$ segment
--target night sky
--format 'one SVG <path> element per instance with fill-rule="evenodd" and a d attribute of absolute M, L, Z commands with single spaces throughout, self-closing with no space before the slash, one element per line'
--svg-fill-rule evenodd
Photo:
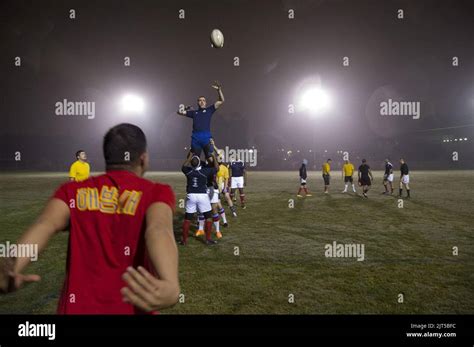
<path fill-rule="evenodd" d="M 124 121 L 142 126 L 148 138 L 153 169 L 177 169 L 176 163 L 183 159 L 190 141 L 192 121 L 175 114 L 180 103 L 196 106 L 196 98 L 203 94 L 213 103 L 218 95 L 210 86 L 215 79 L 222 83 L 226 101 L 213 118 L 212 131 L 218 145 L 239 148 L 257 147 L 262 157 L 258 169 L 291 169 L 312 149 L 314 165 L 320 166 L 319 160 L 342 150 L 377 160 L 403 155 L 417 168 L 451 168 L 447 154 L 453 149 L 454 143 L 443 143 L 443 138 L 469 138 L 458 149 L 468 153 L 462 167 L 473 167 L 474 113 L 474 1 L 261 1 L 131 1 L 2 1 L 0 8 L 1 27 L 0 82 L 1 146 L 0 163 L 4 169 L 27 169 L 60 170 L 74 160 L 74 152 L 78 149 L 87 150 L 94 171 L 103 169 L 101 146 L 102 137 L 108 128 Z M 325 114 L 315 116 L 303 111 L 288 113 L 289 104 L 297 104 L 302 90 L 315 81 L 331 95 L 332 107 Z M 407 117 L 380 117 L 379 103 L 387 98 L 421 102 L 421 118 L 417 121 Z M 55 103 L 64 99 L 71 101 L 94 101 L 97 105 L 95 119 L 79 116 L 59 116 L 55 114 Z M 145 114 L 132 117 L 119 113 L 117 104 L 127 91 L 144 97 L 146 107 Z M 209 34 L 214 27 L 224 32 L 225 46 L 220 50 L 210 47 Z M 20 150 L 24 159 L 21 164 L 13 163 L 13 152 Z M 283 163 L 281 149 L 290 150 L 296 153 Z M 69 9 L 76 9 L 76 20 L 69 19 Z M 404 19 L 397 19 L 397 9 L 404 9 Z M 178 19 L 179 9 L 185 9 L 185 20 Z M 350 66 L 342 66 L 344 56 L 350 57 Z M 124 57 L 130 57 L 132 66 L 124 67 Z M 459 66 L 452 66 L 452 57 L 459 57 Z M 295 19 L 288 19 L 289 9 L 294 9 Z M 20 67 L 13 65 L 17 56 L 22 59 Z M 234 66 L 234 57 L 240 58 L 240 66 Z"/>

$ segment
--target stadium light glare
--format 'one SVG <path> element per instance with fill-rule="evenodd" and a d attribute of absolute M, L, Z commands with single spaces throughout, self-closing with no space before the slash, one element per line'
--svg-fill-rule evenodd
<path fill-rule="evenodd" d="M 128 94 L 122 97 L 120 104 L 123 113 L 132 114 L 142 114 L 145 108 L 145 104 L 143 98 L 133 94 Z"/>
<path fill-rule="evenodd" d="M 300 101 L 300 105 L 303 110 L 309 111 L 313 114 L 320 114 L 330 108 L 331 102 L 330 98 L 327 92 L 326 92 L 319 87 L 312 87 L 303 92 Z"/>
<path fill-rule="evenodd" d="M 464 141 L 467 141 L 469 139 L 465 138 L 464 137 Z"/>

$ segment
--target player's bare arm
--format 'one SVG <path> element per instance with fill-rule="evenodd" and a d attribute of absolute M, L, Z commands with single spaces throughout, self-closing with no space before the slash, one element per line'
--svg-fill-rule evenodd
<path fill-rule="evenodd" d="M 35 223 L 26 230 L 17 242 L 19 244 L 32 244 L 37 245 L 39 253 L 45 248 L 49 240 L 56 232 L 64 230 L 68 227 L 70 214 L 68 206 L 61 199 L 52 198 L 48 203 L 44 210 Z M 42 278 L 37 275 L 30 274 L 26 275 L 22 273 L 30 262 L 30 258 L 24 257 L 18 257 L 12 261 L 10 260 L 8 265 L 3 268 L 0 277 L 3 279 L 7 278 L 9 283 L 8 291 L 13 291 L 21 288 L 25 283 L 38 281 Z"/>
<path fill-rule="evenodd" d="M 121 289 L 122 296 L 124 301 L 128 302 L 141 309 L 148 312 L 172 306 L 177 302 L 180 291 L 178 275 L 178 253 L 173 232 L 173 213 L 171 208 L 166 203 L 158 202 L 151 205 L 148 209 L 146 215 L 146 224 L 145 238 L 148 254 L 158 276 L 153 275 L 144 268 L 140 266 L 136 269 L 129 267 L 123 277 L 128 286 Z"/>
<path fill-rule="evenodd" d="M 223 104 L 225 100 L 220 83 L 217 81 L 216 80 L 212 86 L 212 88 L 216 89 L 218 93 L 218 100 L 214 103 L 214 107 L 217 109 Z"/>
<path fill-rule="evenodd" d="M 188 154 L 188 155 L 185 161 L 183 162 L 182 167 L 189 166 L 190 166 L 190 163 L 193 156 L 193 153 L 190 151 Z"/>
<path fill-rule="evenodd" d="M 211 156 L 213 158 L 213 162 L 214 168 L 218 170 L 219 166 L 219 165 L 216 155 L 215 151 L 214 151 Z"/>

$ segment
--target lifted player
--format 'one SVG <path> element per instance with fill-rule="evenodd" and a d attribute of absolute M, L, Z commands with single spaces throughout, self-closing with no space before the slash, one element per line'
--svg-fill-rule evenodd
<path fill-rule="evenodd" d="M 312 196 L 308 191 L 307 186 L 306 188 L 307 180 L 307 169 L 306 167 L 308 163 L 307 159 L 303 159 L 303 161 L 299 170 L 300 183 L 300 187 L 297 194 L 297 197 L 304 197 L 300 194 L 303 190 L 306 196 Z"/>
<path fill-rule="evenodd" d="M 390 190 L 390 194 L 393 194 L 394 189 L 393 186 L 393 177 L 394 179 L 393 172 L 393 166 L 390 162 L 389 159 L 385 159 L 385 170 L 383 178 L 383 182 L 385 190 L 382 194 L 389 194 L 389 188 Z"/>
<path fill-rule="evenodd" d="M 207 183 L 209 178 L 217 173 L 217 159 L 213 160 L 214 166 L 212 167 L 201 167 L 199 157 L 190 152 L 182 167 L 182 172 L 186 175 L 187 181 L 186 193 L 187 191 L 185 218 L 183 222 L 183 231 L 181 244 L 186 246 L 189 233 L 190 224 L 194 214 L 198 211 L 201 212 L 206 220 L 205 226 L 206 242 L 207 246 L 217 243 L 211 239 L 212 223 L 212 210 L 210 200 L 207 191 Z"/>
<path fill-rule="evenodd" d="M 210 128 L 212 115 L 224 102 L 224 97 L 221 86 L 217 81 L 212 85 L 212 88 L 216 89 L 218 93 L 218 100 L 212 105 L 206 108 L 206 98 L 203 96 L 198 97 L 197 101 L 198 103 L 198 110 L 190 110 L 189 106 L 184 109 L 186 110 L 179 110 L 177 114 L 193 119 L 193 129 L 191 139 L 191 152 L 199 158 L 203 149 L 206 157 L 205 158 L 210 161 L 212 160 L 213 146 L 210 141 L 212 137 Z"/>

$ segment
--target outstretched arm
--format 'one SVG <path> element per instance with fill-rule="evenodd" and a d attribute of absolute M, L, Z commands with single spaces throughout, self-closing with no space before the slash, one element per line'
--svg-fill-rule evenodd
<path fill-rule="evenodd" d="M 217 109 L 223 104 L 225 100 L 224 97 L 220 83 L 217 81 L 216 80 L 212 86 L 212 88 L 216 89 L 218 93 L 218 100 L 214 103 L 214 107 Z"/>
<path fill-rule="evenodd" d="M 193 154 L 190 150 L 188 154 L 188 155 L 185 161 L 183 162 L 182 167 L 189 166 L 190 163 L 193 156 Z"/>
<path fill-rule="evenodd" d="M 42 251 L 46 246 L 50 238 L 57 232 L 66 229 L 69 223 L 70 212 L 68 207 L 64 201 L 53 197 L 47 204 L 44 210 L 37 221 L 26 230 L 17 242 L 18 244 L 37 245 L 38 253 Z M 13 291 L 21 288 L 24 283 L 31 282 L 35 282 L 41 279 L 39 275 L 26 275 L 22 274 L 23 271 L 31 261 L 31 258 L 23 257 L 19 257 L 12 261 L 8 261 L 9 264 L 3 268 L 0 277 L 2 281 L 7 280 L 10 284 L 9 288 L 0 288 L 4 290 Z"/>
<path fill-rule="evenodd" d="M 177 114 L 183 116 L 187 116 L 187 110 L 188 112 L 191 108 L 191 106 L 187 106 L 183 107 L 180 107 L 177 112 Z"/>
<path fill-rule="evenodd" d="M 216 154 L 217 159 L 219 157 L 221 153 L 221 149 L 219 149 L 215 144 L 215 140 L 214 142 L 213 138 L 211 138 L 210 142 L 214 148 L 214 151 Z"/>

